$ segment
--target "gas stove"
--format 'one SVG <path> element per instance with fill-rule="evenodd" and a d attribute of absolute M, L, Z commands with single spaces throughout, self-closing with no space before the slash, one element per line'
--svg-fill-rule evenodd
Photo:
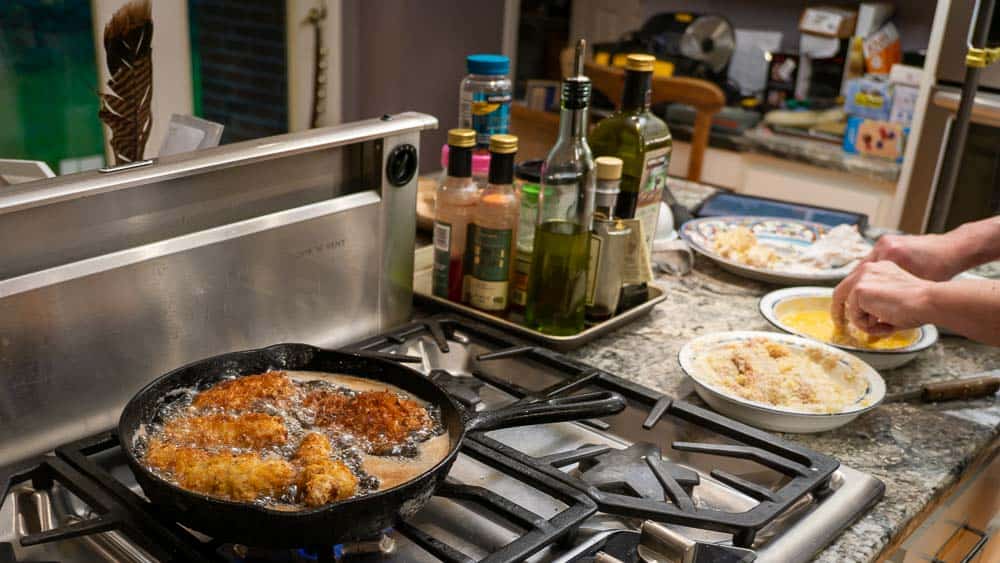
<path fill-rule="evenodd" d="M 332 546 L 304 546 L 295 550 L 263 549 L 217 541 L 164 519 L 145 498 L 126 465 L 115 435 L 109 432 L 60 447 L 55 452 L 8 471 L 6 492 L 0 512 L 0 562 L 169 561 L 255 562 L 260 561 L 498 562 L 527 560 L 553 563 L 663 561 L 795 562 L 808 560 L 881 498 L 885 486 L 877 479 L 839 464 L 834 460 L 684 401 L 678 400 L 462 317 L 439 316 L 418 321 L 348 347 L 353 350 L 420 357 L 422 362 L 413 366 L 443 386 L 467 409 L 490 409 L 527 396 L 560 396 L 599 390 L 619 392 L 629 402 L 626 411 L 605 419 L 540 425 L 470 434 L 447 480 L 427 506 L 410 519 L 368 541 Z"/>

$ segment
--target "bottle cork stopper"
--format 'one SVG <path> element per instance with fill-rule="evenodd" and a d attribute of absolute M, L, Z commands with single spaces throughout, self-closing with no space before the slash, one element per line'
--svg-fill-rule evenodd
<path fill-rule="evenodd" d="M 621 178 L 623 164 L 622 160 L 616 157 L 606 156 L 595 158 L 597 179 L 600 180 L 617 180 Z"/>

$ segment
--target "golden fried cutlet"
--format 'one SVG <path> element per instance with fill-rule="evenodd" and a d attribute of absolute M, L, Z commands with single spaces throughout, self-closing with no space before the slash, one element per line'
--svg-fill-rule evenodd
<path fill-rule="evenodd" d="M 191 447 L 168 444 L 159 440 L 150 441 L 144 460 L 148 465 L 169 475 L 184 489 L 226 499 L 247 502 L 264 497 L 279 497 L 297 480 L 297 470 L 291 463 L 283 459 L 262 457 L 256 454 L 246 453 L 219 452 L 215 453 Z"/>
<path fill-rule="evenodd" d="M 299 482 L 301 501 L 308 506 L 315 507 L 351 497 L 356 493 L 358 486 L 358 479 L 342 461 L 331 459 L 332 448 L 328 438 L 321 434 L 313 432 L 304 437 L 295 456 L 295 461 L 301 465 Z"/>
<path fill-rule="evenodd" d="M 366 440 L 371 446 L 370 453 L 379 453 L 403 442 L 414 432 L 430 426 L 431 420 L 426 409 L 415 401 L 401 398 L 396 394 L 387 390 L 362 392 L 350 397 L 334 391 L 322 390 L 308 394 L 303 404 L 315 411 L 315 423 L 324 427 L 343 430 Z"/>
<path fill-rule="evenodd" d="M 193 405 L 197 408 L 218 408 L 234 411 L 249 410 L 261 403 L 269 402 L 282 404 L 290 399 L 295 392 L 295 387 L 293 383 L 284 372 L 269 371 L 265 373 L 240 377 L 230 380 L 223 381 L 200 393 L 194 398 Z"/>
<path fill-rule="evenodd" d="M 201 447 L 228 447 L 261 449 L 285 444 L 287 440 L 287 430 L 281 417 L 261 413 L 229 414 L 213 413 L 208 415 L 180 417 L 166 423 L 163 430 L 163 437 L 167 442 Z"/>

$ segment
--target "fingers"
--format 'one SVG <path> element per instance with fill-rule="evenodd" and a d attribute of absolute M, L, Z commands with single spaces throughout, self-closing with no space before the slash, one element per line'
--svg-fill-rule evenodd
<path fill-rule="evenodd" d="M 876 321 L 876 322 L 865 329 L 862 329 L 870 335 L 877 336 L 888 336 L 897 331 L 898 329 L 892 325 L 885 323 Z"/>
<path fill-rule="evenodd" d="M 847 297 L 844 309 L 844 313 L 847 320 L 859 328 L 864 329 L 867 319 L 867 314 L 861 308 L 859 301 L 859 292 L 853 289 Z"/>
<path fill-rule="evenodd" d="M 843 280 L 838 285 L 834 291 L 831 306 L 831 315 L 834 321 L 835 325 L 841 326 L 845 324 L 847 320 L 845 312 L 845 307 L 848 297 L 853 291 L 862 270 L 862 265 L 859 265 Z"/>

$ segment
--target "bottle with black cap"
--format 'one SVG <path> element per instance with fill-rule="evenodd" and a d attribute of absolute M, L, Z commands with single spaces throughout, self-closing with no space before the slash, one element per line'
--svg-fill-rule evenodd
<path fill-rule="evenodd" d="M 463 258 L 465 253 L 467 229 L 479 199 L 478 187 L 472 176 L 472 152 L 476 145 L 476 131 L 467 129 L 449 129 L 448 134 L 449 155 L 447 175 L 436 191 L 434 231 L 434 260 L 432 290 L 434 295 L 457 302 L 461 301 L 464 276 Z"/>
<path fill-rule="evenodd" d="M 515 135 L 499 134 L 490 137 L 489 144 L 490 152 L 489 183 L 480 196 L 467 237 L 466 274 L 465 290 L 468 304 L 478 309 L 499 315 L 505 315 L 509 306 L 509 286 L 516 250 L 516 236 L 519 207 L 519 200 L 513 186 L 514 178 L 514 163 L 519 141 Z"/>
<path fill-rule="evenodd" d="M 526 312 L 526 323 L 541 332 L 554 335 L 572 335 L 584 330 L 584 320 L 590 233 L 593 216 L 595 183 L 594 162 L 586 139 L 587 115 L 591 91 L 591 82 L 583 73 L 584 40 L 580 40 L 576 49 L 576 75 L 568 77 L 562 82 L 560 128 L 559 137 L 542 166 L 538 219 L 533 252 Z"/>

